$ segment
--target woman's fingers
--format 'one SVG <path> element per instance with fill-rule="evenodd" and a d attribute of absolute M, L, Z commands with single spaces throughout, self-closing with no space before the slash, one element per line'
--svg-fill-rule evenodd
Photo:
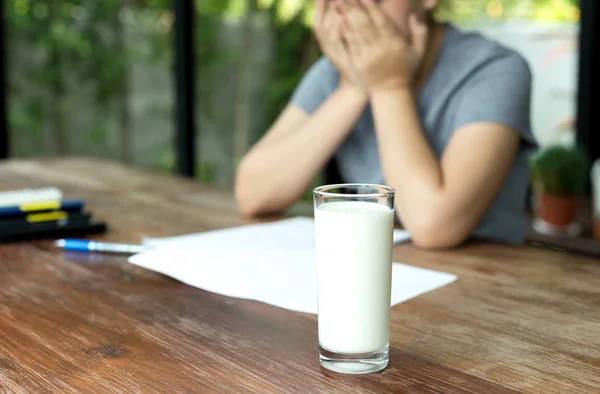
<path fill-rule="evenodd" d="M 326 0 L 317 0 L 316 2 L 315 13 L 313 24 L 313 30 L 318 31 L 321 29 L 323 21 L 327 8 L 328 1 Z"/>
<path fill-rule="evenodd" d="M 344 48 L 349 56 L 349 58 L 356 59 L 361 56 L 364 47 L 366 43 L 363 36 L 362 38 L 360 32 L 354 29 L 347 24 L 343 28 Z"/>
<path fill-rule="evenodd" d="M 380 33 L 390 30 L 390 22 L 388 18 L 378 4 L 373 0 L 360 0 L 368 16 L 376 31 Z"/>
<path fill-rule="evenodd" d="M 342 6 L 342 10 L 346 16 L 350 27 L 357 30 L 364 30 L 366 34 L 366 32 L 371 32 L 374 30 L 370 28 L 372 24 L 368 14 L 363 8 L 359 0 L 345 0 Z"/>
<path fill-rule="evenodd" d="M 358 58 L 377 37 L 377 31 L 373 25 L 367 13 L 358 0 L 347 0 L 343 10 L 347 20 L 347 26 L 345 30 L 345 36 L 348 42 L 348 48 L 353 58 Z"/>
<path fill-rule="evenodd" d="M 416 14 L 412 13 L 409 17 L 409 30 L 413 48 L 418 55 L 422 56 L 425 52 L 427 46 L 428 36 L 428 28 L 427 24 L 419 20 Z"/>

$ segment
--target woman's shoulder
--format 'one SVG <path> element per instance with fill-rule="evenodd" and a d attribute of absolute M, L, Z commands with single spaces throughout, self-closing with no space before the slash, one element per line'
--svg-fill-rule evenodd
<path fill-rule="evenodd" d="M 339 75 L 337 69 L 324 55 L 315 61 L 303 77 L 293 93 L 290 101 L 299 107 L 308 114 L 313 113 L 323 102 L 330 95 L 336 90 L 339 83 Z"/>
<path fill-rule="evenodd" d="M 325 56 L 321 56 L 314 62 L 305 74 L 305 78 L 309 78 L 317 83 L 322 84 L 322 86 L 331 88 L 335 89 L 339 79 L 339 75 L 338 71 L 331 61 Z"/>
<path fill-rule="evenodd" d="M 447 24 L 447 40 L 445 50 L 445 60 L 453 68 L 467 71 L 473 76 L 480 74 L 484 77 L 489 77 L 494 75 L 511 73 L 518 76 L 524 82 L 531 79 L 531 69 L 527 61 L 519 52 L 483 35 L 482 33 L 475 31 L 464 31 L 450 24 Z"/>

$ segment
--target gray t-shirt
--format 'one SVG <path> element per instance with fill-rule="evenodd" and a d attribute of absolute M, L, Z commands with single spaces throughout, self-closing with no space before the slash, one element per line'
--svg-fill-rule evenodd
<path fill-rule="evenodd" d="M 506 125 L 520 133 L 522 140 L 520 149 L 509 176 L 501 191 L 474 232 L 473 236 L 509 243 L 523 243 L 529 224 L 525 211 L 526 197 L 529 184 L 527 157 L 537 145 L 530 126 L 531 73 L 528 64 L 519 54 L 483 37 L 479 33 L 463 33 L 451 25 L 447 25 L 446 33 L 434 67 L 418 98 L 418 111 L 425 135 L 436 156 L 440 158 L 452 134 L 461 127 L 474 122 L 494 122 Z M 371 109 L 368 105 L 349 135 L 336 152 L 335 159 L 344 183 L 384 183 Z M 294 92 L 291 101 L 310 115 L 338 88 L 339 74 L 329 59 L 321 58 L 310 69 Z"/>

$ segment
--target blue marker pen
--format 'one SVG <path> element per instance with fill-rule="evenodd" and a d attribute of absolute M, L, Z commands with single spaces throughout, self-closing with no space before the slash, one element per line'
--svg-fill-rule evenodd
<path fill-rule="evenodd" d="M 86 240 L 74 239 L 62 239 L 54 242 L 54 245 L 65 250 L 71 251 L 90 252 L 96 251 L 101 252 L 115 253 L 134 254 L 141 253 L 150 249 L 151 247 L 142 245 L 99 242 Z"/>

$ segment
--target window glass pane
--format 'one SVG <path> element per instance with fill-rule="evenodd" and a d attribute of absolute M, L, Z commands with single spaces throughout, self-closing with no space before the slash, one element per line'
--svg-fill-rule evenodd
<path fill-rule="evenodd" d="M 577 72 L 578 68 L 579 1 L 575 0 L 440 0 L 437 12 L 438 18 L 449 21 L 466 30 L 477 30 L 489 37 L 520 52 L 527 60 L 533 72 L 532 125 L 535 135 L 542 145 L 558 142 L 572 144 L 575 140 L 574 120 L 576 115 Z"/>
<path fill-rule="evenodd" d="M 76 0 L 15 0 L 4 2 L 7 26 L 7 42 L 8 106 L 11 137 L 11 155 L 19 157 L 75 155 L 91 156 L 130 163 L 149 168 L 170 168 L 174 123 L 172 119 L 173 91 L 171 34 L 173 18 L 170 0 L 108 0 L 98 1 Z"/>
<path fill-rule="evenodd" d="M 319 55 L 319 50 L 313 39 L 309 21 L 313 2 L 296 0 L 206 0 L 197 2 L 197 12 L 195 37 L 196 53 L 199 57 L 197 64 L 199 143 L 197 170 L 198 177 L 203 181 L 229 186 L 233 183 L 236 163 L 269 127 L 286 104 L 293 90 L 306 70 Z"/>

